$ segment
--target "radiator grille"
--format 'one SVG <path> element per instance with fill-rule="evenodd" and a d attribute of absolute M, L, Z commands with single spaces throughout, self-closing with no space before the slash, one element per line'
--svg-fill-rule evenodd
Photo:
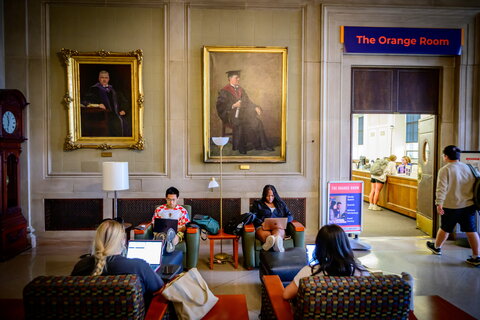
<path fill-rule="evenodd" d="M 95 230 L 96 228 L 101 222 L 103 218 L 103 199 L 44 199 L 45 225 L 45 230 L 49 231 L 72 230 Z"/>

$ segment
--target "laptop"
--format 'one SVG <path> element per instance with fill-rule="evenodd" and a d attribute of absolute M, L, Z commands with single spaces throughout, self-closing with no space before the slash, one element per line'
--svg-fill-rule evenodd
<path fill-rule="evenodd" d="M 265 230 L 284 229 L 285 230 L 287 225 L 288 219 L 288 218 L 284 217 L 286 218 L 266 218 L 264 219 L 263 228 Z"/>
<path fill-rule="evenodd" d="M 163 244 L 163 240 L 130 240 L 128 243 L 127 254 L 127 258 L 138 258 L 146 261 L 155 272 L 160 268 L 162 255 Z"/>
<path fill-rule="evenodd" d="M 315 248 L 315 244 L 306 244 L 306 248 L 307 258 L 307 263 L 311 266 L 315 264 L 317 262 L 315 261 L 314 260 L 313 255 Z"/>
<path fill-rule="evenodd" d="M 166 233 L 168 230 L 170 228 L 174 230 L 176 234 L 177 233 L 178 225 L 178 221 L 177 219 L 159 218 L 155 218 L 154 222 L 153 231 L 154 232 L 158 233 L 162 232 Z"/>

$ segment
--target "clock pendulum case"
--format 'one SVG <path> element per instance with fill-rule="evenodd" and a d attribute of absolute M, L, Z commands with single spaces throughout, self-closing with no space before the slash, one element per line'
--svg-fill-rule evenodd
<path fill-rule="evenodd" d="M 23 109 L 28 105 L 22 93 L 18 90 L 2 89 L 0 92 L 0 119 L 1 123 L 0 136 L 0 187 L 1 191 L 0 202 L 0 261 L 4 261 L 29 248 L 27 237 L 27 222 L 22 213 L 20 205 L 20 166 L 19 159 L 21 151 L 21 145 L 26 139 L 23 135 Z"/>

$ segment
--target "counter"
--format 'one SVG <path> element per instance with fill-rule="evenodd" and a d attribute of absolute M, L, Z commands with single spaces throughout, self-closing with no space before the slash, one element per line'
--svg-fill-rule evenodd
<path fill-rule="evenodd" d="M 403 175 L 395 175 L 393 176 L 389 176 L 381 192 L 380 192 L 378 204 L 380 206 L 413 218 L 416 218 L 417 206 L 417 191 L 418 183 L 416 178 L 414 177 Z M 370 172 L 366 170 L 352 170 L 352 180 L 364 181 L 364 200 L 368 202 L 368 196 L 371 189 Z"/>

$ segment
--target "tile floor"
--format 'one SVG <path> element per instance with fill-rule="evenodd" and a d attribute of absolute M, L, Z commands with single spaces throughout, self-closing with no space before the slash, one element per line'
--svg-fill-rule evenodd
<path fill-rule="evenodd" d="M 374 269 L 378 269 L 391 273 L 399 273 L 403 271 L 411 273 L 415 280 L 415 295 L 439 295 L 466 311 L 476 318 L 480 318 L 480 269 L 467 265 L 464 261 L 471 253 L 470 249 L 460 247 L 449 241 L 444 248 L 442 256 L 432 255 L 425 245 L 428 236 L 381 236 L 377 237 L 360 237 L 362 241 L 372 246 L 371 251 L 356 251 L 356 255 L 364 265 Z M 45 240 L 39 239 L 38 247 L 25 252 L 6 262 L 0 263 L 0 298 L 21 298 L 23 288 L 30 280 L 39 275 L 65 275 L 69 273 L 80 255 L 89 251 L 90 243 L 86 241 Z M 202 241 L 200 251 L 200 259 L 198 268 L 215 294 L 228 294 L 241 293 L 246 295 L 250 319 L 257 319 L 259 314 L 261 302 L 260 295 L 260 281 L 257 270 L 247 271 L 241 265 L 236 271 L 231 264 L 215 265 L 213 271 L 208 268 L 209 245 L 207 241 Z M 231 242 L 224 241 L 224 252 L 231 253 Z M 221 251 L 218 244 L 215 252 Z M 308 243 L 315 239 L 307 238 Z M 240 264 L 242 255 L 240 247 Z"/>

